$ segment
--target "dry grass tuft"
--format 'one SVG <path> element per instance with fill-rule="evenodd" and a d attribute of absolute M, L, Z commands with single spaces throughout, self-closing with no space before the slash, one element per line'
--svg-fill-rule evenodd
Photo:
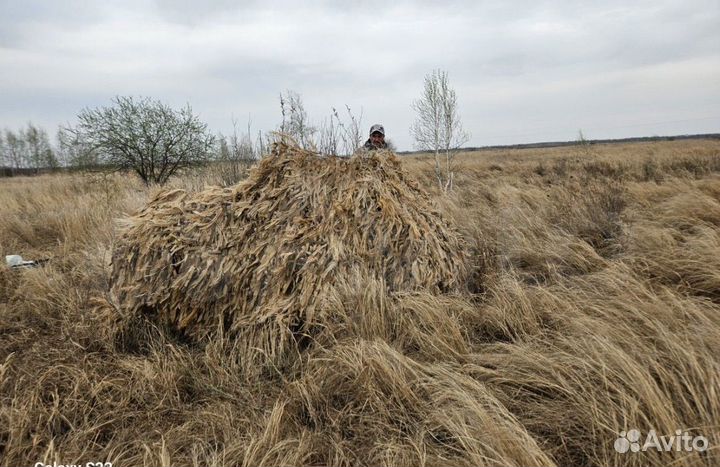
<path fill-rule="evenodd" d="M 316 444 L 333 465 L 552 465 L 552 461 L 542 452 L 520 423 L 505 408 L 485 386 L 466 374 L 461 366 L 442 363 L 423 365 L 397 351 L 381 340 L 358 340 L 345 343 L 317 355 L 306 364 L 303 376 L 290 387 L 289 401 L 290 417 L 297 431 L 309 430 L 317 437 Z M 338 442 L 337 433 L 342 433 L 344 442 Z"/>

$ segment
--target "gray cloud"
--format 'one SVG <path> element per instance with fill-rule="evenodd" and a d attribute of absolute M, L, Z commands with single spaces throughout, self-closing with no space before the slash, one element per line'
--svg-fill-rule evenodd
<path fill-rule="evenodd" d="M 72 120 L 81 107 L 106 104 L 116 94 L 150 95 L 178 106 L 188 101 L 215 130 L 228 131 L 233 115 L 243 121 L 250 114 L 257 129 L 272 130 L 279 118 L 277 94 L 290 88 L 301 92 L 311 116 L 320 119 L 335 105 L 363 109 L 365 123 L 383 122 L 401 148 L 411 148 L 408 128 L 413 118 L 410 104 L 421 92 L 423 76 L 434 68 L 446 69 L 458 93 L 462 115 L 475 145 L 572 138 L 582 127 L 590 137 L 615 137 L 642 134 L 717 131 L 720 121 L 720 57 L 720 6 L 714 1 L 604 2 L 586 6 L 586 2 L 361 2 L 276 3 L 216 1 L 212 2 L 159 0 L 155 2 L 0 1 L 0 126 L 19 126 L 29 119 L 49 127 Z"/>

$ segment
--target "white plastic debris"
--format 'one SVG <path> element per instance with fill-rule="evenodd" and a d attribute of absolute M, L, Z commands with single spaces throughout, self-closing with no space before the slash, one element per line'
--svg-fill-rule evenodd
<path fill-rule="evenodd" d="M 18 255 L 6 255 L 6 261 L 7 265 L 11 268 L 28 267 L 36 266 L 39 264 L 35 261 L 29 261 L 23 260 L 22 256 Z"/>

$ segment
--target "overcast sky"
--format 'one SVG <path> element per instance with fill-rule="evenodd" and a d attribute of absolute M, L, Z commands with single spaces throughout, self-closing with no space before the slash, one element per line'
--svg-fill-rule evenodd
<path fill-rule="evenodd" d="M 0 127 L 18 128 L 31 120 L 54 133 L 58 124 L 73 123 L 80 108 L 108 105 L 114 95 L 151 96 L 178 107 L 188 102 L 213 131 L 229 132 L 233 116 L 244 126 L 249 116 L 256 130 L 274 130 L 280 119 L 278 92 L 289 89 L 299 92 L 312 119 L 320 120 L 334 107 L 350 106 L 356 113 L 363 112 L 363 124 L 384 123 L 388 135 L 400 149 L 412 149 L 409 128 L 414 118 L 411 102 L 421 95 L 423 76 L 436 68 L 446 70 L 457 93 L 461 118 L 472 136 L 469 146 L 575 139 L 580 129 L 590 138 L 720 132 L 720 1 L 714 0 L 576 2 L 572 1 L 261 2 L 173 0 L 141 1 L 0 1 Z"/>

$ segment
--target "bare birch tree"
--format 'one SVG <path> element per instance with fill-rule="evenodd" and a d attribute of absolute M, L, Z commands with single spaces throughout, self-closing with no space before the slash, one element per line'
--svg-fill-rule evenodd
<path fill-rule="evenodd" d="M 17 170 L 25 166 L 26 154 L 26 144 L 22 132 L 18 135 L 11 130 L 5 129 L 5 134 L 4 151 L 6 164 L 10 167 L 12 176 Z"/>
<path fill-rule="evenodd" d="M 52 149 L 47 132 L 43 129 L 28 122 L 27 128 L 22 133 L 24 136 L 27 152 L 27 165 L 34 170 L 37 174 L 41 168 L 56 168 L 58 164 L 57 158 Z"/>
<path fill-rule="evenodd" d="M 415 141 L 416 148 L 433 152 L 435 173 L 440 189 L 447 192 L 453 189 L 455 169 L 454 158 L 458 148 L 470 140 L 470 134 L 463 129 L 460 117 L 458 113 L 456 92 L 449 85 L 447 72 L 439 70 L 434 71 L 425 77 L 424 83 L 423 96 L 419 99 L 413 102 L 412 106 L 417 114 L 416 119 L 411 128 L 411 134 Z"/>
<path fill-rule="evenodd" d="M 6 147 L 5 141 L 2 133 L 0 133 L 0 167 L 5 168 L 5 167 L 10 168 L 8 153 Z"/>

